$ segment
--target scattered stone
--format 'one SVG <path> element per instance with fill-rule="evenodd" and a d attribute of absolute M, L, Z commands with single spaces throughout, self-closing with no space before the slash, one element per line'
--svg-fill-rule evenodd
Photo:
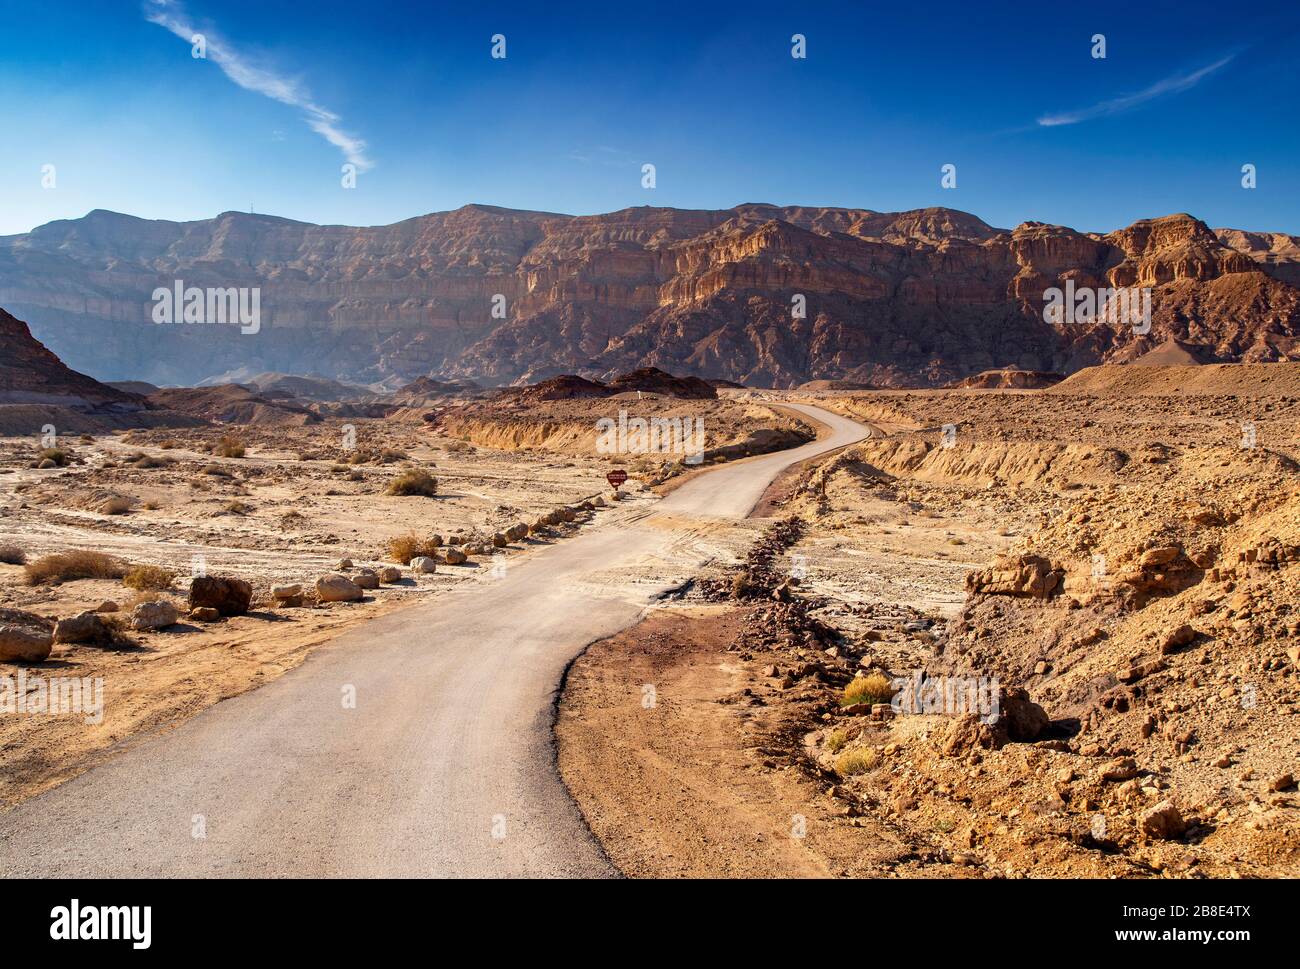
<path fill-rule="evenodd" d="M 189 609 L 208 607 L 217 609 L 221 615 L 229 616 L 246 614 L 251 603 L 252 591 L 252 584 L 240 579 L 227 577 L 197 576 L 191 582 L 188 598 Z"/>
<path fill-rule="evenodd" d="M 164 600 L 141 603 L 135 607 L 131 615 L 130 624 L 131 628 L 138 631 L 142 631 L 162 629 L 174 625 L 178 620 L 180 615 L 178 610 L 171 602 Z"/>
<path fill-rule="evenodd" d="M 117 602 L 110 600 L 105 600 L 96 607 L 95 611 L 99 613 L 115 613 L 119 611 L 119 606 Z"/>
<path fill-rule="evenodd" d="M 1121 757 L 1110 762 L 1102 768 L 1099 774 L 1099 779 L 1104 782 L 1114 782 L 1125 781 L 1138 776 L 1138 767 L 1133 757 Z"/>
<path fill-rule="evenodd" d="M 318 600 L 322 602 L 340 602 L 357 601 L 363 598 L 363 590 L 348 577 L 337 573 L 332 573 L 319 577 L 315 586 Z"/>
<path fill-rule="evenodd" d="M 336 564 L 336 569 L 340 571 L 348 571 L 352 569 L 354 564 L 350 558 L 343 558 Z"/>
<path fill-rule="evenodd" d="M 495 548 L 505 548 L 509 543 L 509 541 L 503 533 L 497 532 L 492 536 L 492 543 Z"/>
<path fill-rule="evenodd" d="M 373 569 L 360 569 L 352 578 L 355 585 L 362 589 L 371 590 L 379 588 L 380 584 L 380 577 Z"/>
<path fill-rule="evenodd" d="M 293 584 L 287 584 L 273 585 L 270 591 L 273 598 L 280 601 L 289 600 L 299 597 L 302 593 L 302 588 L 301 584 L 295 583 Z"/>
<path fill-rule="evenodd" d="M 60 620 L 56 623 L 53 634 L 53 642 L 62 644 L 106 641 L 112 637 L 108 627 L 96 612 L 87 611 L 75 616 Z"/>
<path fill-rule="evenodd" d="M 221 613 L 216 608 L 204 606 L 192 609 L 189 614 L 188 618 L 195 621 L 202 622 L 217 622 L 221 617 Z"/>
<path fill-rule="evenodd" d="M 437 569 L 437 561 L 433 557 L 419 556 L 412 559 L 410 563 L 411 570 L 416 573 L 435 573 Z"/>
<path fill-rule="evenodd" d="M 1197 632 L 1190 624 L 1183 624 L 1166 635 L 1161 644 L 1161 654 L 1168 654 L 1191 643 L 1197 637 Z"/>
<path fill-rule="evenodd" d="M 377 573 L 379 581 L 386 584 L 391 584 L 400 582 L 403 576 L 401 570 L 394 566 L 386 566 L 380 568 Z"/>
<path fill-rule="evenodd" d="M 1295 785 L 1294 777 L 1289 771 L 1276 776 L 1269 781 L 1269 790 L 1272 792 L 1279 792 L 1287 789 Z"/>
<path fill-rule="evenodd" d="M 45 617 L 20 610 L 0 608 L 0 661 L 11 662 L 41 662 L 48 658 L 52 648 L 54 623 Z"/>
<path fill-rule="evenodd" d="M 1139 827 L 1142 833 L 1149 838 L 1160 840 L 1173 840 L 1182 836 L 1187 826 L 1181 814 L 1171 800 L 1164 800 L 1142 814 Z"/>
<path fill-rule="evenodd" d="M 449 547 L 445 553 L 445 559 L 447 563 L 451 565 L 462 564 L 466 562 L 468 557 L 465 552 L 457 548 Z"/>

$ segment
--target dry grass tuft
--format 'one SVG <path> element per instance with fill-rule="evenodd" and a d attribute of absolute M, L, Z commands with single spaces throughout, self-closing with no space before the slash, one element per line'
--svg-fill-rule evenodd
<path fill-rule="evenodd" d="M 837 758 L 834 765 L 837 772 L 843 776 L 853 776 L 866 773 L 873 769 L 877 762 L 877 754 L 873 749 L 860 747 L 847 750 Z"/>
<path fill-rule="evenodd" d="M 20 547 L 13 545 L 0 546 L 0 563 L 15 565 L 25 565 L 27 560 L 26 554 Z"/>
<path fill-rule="evenodd" d="M 126 587 L 138 590 L 165 590 L 170 588 L 176 576 L 175 572 L 157 566 L 147 565 L 138 565 L 129 569 L 123 578 L 123 583 Z"/>
<path fill-rule="evenodd" d="M 892 699 L 894 692 L 889 679 L 879 672 L 865 676 L 857 677 L 844 688 L 840 703 L 845 706 L 863 703 L 887 703 Z"/>
<path fill-rule="evenodd" d="M 422 537 L 413 532 L 390 539 L 387 545 L 388 553 L 394 560 L 408 566 L 413 558 L 423 556 L 431 557 L 435 556 L 441 541 L 434 542 L 436 536 L 428 537 Z"/>
<path fill-rule="evenodd" d="M 114 515 L 125 514 L 130 511 L 132 503 L 130 499 L 122 496 L 113 496 L 105 500 L 98 508 L 99 513 L 109 515 Z"/>
<path fill-rule="evenodd" d="M 102 552 L 77 550 L 69 552 L 48 555 L 25 565 L 26 579 L 29 585 L 52 584 L 79 579 L 94 578 L 121 579 L 126 571 L 125 563 Z"/>
<path fill-rule="evenodd" d="M 237 438 L 231 435 L 223 435 L 214 446 L 211 453 L 219 457 L 232 458 L 244 458 L 246 449 L 245 444 Z"/>
<path fill-rule="evenodd" d="M 419 468 L 412 468 L 405 471 L 389 483 L 386 494 L 398 496 L 418 496 L 435 497 L 437 493 L 437 479 L 426 471 Z"/>

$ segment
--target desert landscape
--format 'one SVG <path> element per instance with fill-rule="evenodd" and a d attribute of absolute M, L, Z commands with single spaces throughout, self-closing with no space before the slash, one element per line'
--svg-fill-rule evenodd
<path fill-rule="evenodd" d="M 642 367 L 608 379 L 567 374 L 502 389 L 425 377 L 394 389 L 271 372 L 189 388 L 99 382 L 72 371 L 5 313 L 0 455 L 0 651 L 6 676 L 23 675 L 31 711 L 45 700 L 43 677 L 102 683 L 99 711 L 4 718 L 0 797 L 8 809 L 43 806 L 42 796 L 106 764 L 125 767 L 214 705 L 268 686 L 322 650 L 361 649 L 367 629 L 409 629 L 419 651 L 441 648 L 406 616 L 454 616 L 466 590 L 546 587 L 548 570 L 576 603 L 620 602 L 610 629 L 548 675 L 562 678 L 548 744 L 582 825 L 614 871 L 637 877 L 1272 877 L 1293 875 L 1300 860 L 1297 566 L 1300 363 L 1212 363 L 1205 348 L 1175 337 L 1128 361 L 1061 373 L 1005 368 L 955 380 L 951 389 L 866 389 L 846 378 L 816 380 L 801 388 L 758 388 Z M 703 422 L 698 448 L 604 449 L 601 432 L 631 412 L 679 429 Z M 692 511 L 710 477 L 741 514 Z M 570 542 L 578 581 L 560 578 Z M 21 838 L 0 834 L 13 865 Z"/>

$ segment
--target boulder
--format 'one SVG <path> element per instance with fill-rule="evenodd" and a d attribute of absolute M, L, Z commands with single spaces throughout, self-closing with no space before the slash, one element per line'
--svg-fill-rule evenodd
<path fill-rule="evenodd" d="M 966 588 L 970 593 L 992 595 L 1003 595 L 1034 598 L 1046 598 L 1061 587 L 1064 572 L 1044 557 L 1031 554 L 1025 554 L 1001 560 L 991 568 L 969 573 L 966 578 Z"/>
<path fill-rule="evenodd" d="M 443 537 L 434 533 L 429 539 L 429 543 L 432 547 L 437 548 L 443 546 Z"/>
<path fill-rule="evenodd" d="M 1182 554 L 1182 548 L 1176 545 L 1169 545 L 1150 549 L 1144 552 L 1139 561 L 1139 567 L 1145 569 L 1158 567 L 1172 562 Z"/>
<path fill-rule="evenodd" d="M 164 600 L 141 603 L 134 608 L 130 621 L 131 628 L 138 631 L 143 631 L 161 629 L 175 624 L 179 618 L 179 613 L 177 609 L 171 602 Z"/>
<path fill-rule="evenodd" d="M 371 590 L 379 588 L 380 584 L 380 577 L 374 570 L 368 569 L 360 569 L 353 577 L 353 582 L 362 589 Z"/>
<path fill-rule="evenodd" d="M 217 622 L 221 617 L 220 611 L 212 607 L 204 606 L 192 609 L 189 614 L 188 618 L 194 621 L 203 622 Z"/>
<path fill-rule="evenodd" d="M 111 630 L 97 613 L 88 611 L 73 617 L 59 620 L 55 626 L 53 634 L 53 642 L 62 644 L 69 643 L 102 642 L 111 639 Z"/>
<path fill-rule="evenodd" d="M 1004 725 L 1009 740 L 1020 742 L 1030 742 L 1038 739 L 1051 721 L 1041 706 L 1032 700 L 1025 688 L 1002 688 L 999 699 L 999 723 Z"/>
<path fill-rule="evenodd" d="M 343 558 L 336 564 L 336 569 L 339 571 L 349 571 L 353 568 L 354 562 L 349 558 Z"/>
<path fill-rule="evenodd" d="M 505 533 L 507 539 L 511 542 L 517 542 L 522 540 L 528 535 L 529 529 L 527 524 L 523 523 L 516 523 L 508 528 Z"/>
<path fill-rule="evenodd" d="M 435 558 L 424 556 L 417 556 L 412 559 L 410 563 L 411 570 L 416 573 L 432 573 L 436 572 L 437 563 Z"/>
<path fill-rule="evenodd" d="M 188 602 L 190 609 L 209 607 L 217 609 L 220 614 L 226 616 L 241 615 L 247 613 L 252 599 L 252 585 L 238 578 L 209 576 L 198 576 L 192 579 L 189 591 Z"/>
<path fill-rule="evenodd" d="M 317 580 L 315 586 L 317 597 L 320 602 L 343 602 L 356 601 L 363 598 L 363 590 L 348 577 L 337 573 L 331 573 L 322 576 Z"/>
<path fill-rule="evenodd" d="M 1141 832 L 1148 838 L 1159 840 L 1173 840 L 1181 837 L 1186 830 L 1187 825 L 1177 807 L 1169 800 L 1163 800 L 1142 814 L 1139 825 Z"/>
<path fill-rule="evenodd" d="M 1161 643 L 1161 654 L 1169 654 L 1191 643 L 1197 637 L 1197 631 L 1190 624 L 1183 624 L 1166 635 Z"/>
<path fill-rule="evenodd" d="M 377 574 L 381 583 L 391 584 L 400 582 L 403 576 L 400 569 L 394 566 L 386 566 L 379 569 Z"/>
<path fill-rule="evenodd" d="M 0 662 L 41 662 L 48 658 L 52 648 L 54 623 L 47 618 L 20 610 L 0 608 Z"/>
<path fill-rule="evenodd" d="M 119 611 L 119 605 L 115 601 L 109 600 L 105 600 L 96 607 L 95 611 L 99 613 L 115 613 Z"/>
<path fill-rule="evenodd" d="M 302 586 L 298 583 L 292 584 L 283 584 L 273 585 L 270 591 L 273 598 L 280 601 L 292 600 L 302 595 Z"/>
<path fill-rule="evenodd" d="M 453 547 L 448 547 L 445 552 L 445 559 L 448 565 L 462 564 L 467 561 L 468 557 L 464 551 Z"/>
<path fill-rule="evenodd" d="M 592 498 L 590 502 L 593 508 L 601 508 L 606 506 L 606 502 L 602 496 L 598 495 Z"/>
<path fill-rule="evenodd" d="M 498 532 L 493 535 L 492 540 L 493 547 L 500 548 L 506 547 L 509 543 L 509 541 L 503 533 Z"/>

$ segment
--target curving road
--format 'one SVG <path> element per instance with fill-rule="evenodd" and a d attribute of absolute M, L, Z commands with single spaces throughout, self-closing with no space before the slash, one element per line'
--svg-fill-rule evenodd
<path fill-rule="evenodd" d="M 552 722 L 556 692 L 566 665 L 589 643 L 631 625 L 654 596 L 689 574 L 708 556 L 701 542 L 711 517 L 745 517 L 773 478 L 788 465 L 868 437 L 868 428 L 813 406 L 789 405 L 828 426 L 823 438 L 802 447 L 731 464 L 700 474 L 648 510 L 537 551 L 496 578 L 359 626 L 318 650 L 303 665 L 261 688 L 210 708 L 174 730 L 159 733 L 79 777 L 0 815 L 0 877 L 616 876 L 555 771 Z M 346 708 L 342 697 L 354 689 L 356 707 Z"/>

